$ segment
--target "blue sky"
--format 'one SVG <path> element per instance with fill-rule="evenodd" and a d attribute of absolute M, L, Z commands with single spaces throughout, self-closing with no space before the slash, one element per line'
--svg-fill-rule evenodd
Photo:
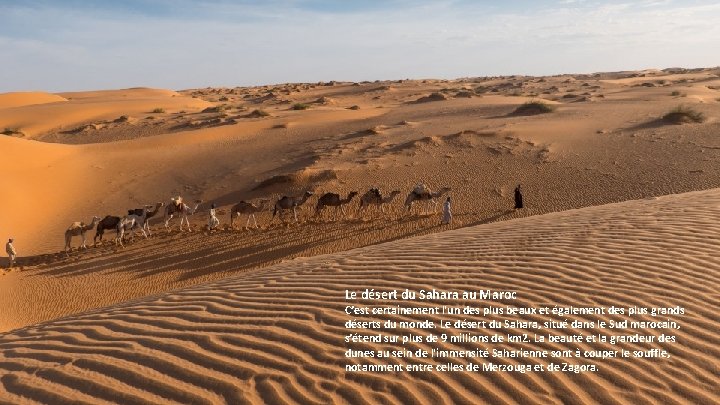
<path fill-rule="evenodd" d="M 422 78 L 447 78 L 508 74 L 538 75 L 671 67 L 720 66 L 720 5 L 717 1 L 685 0 L 596 1 L 588 0 L 558 0 L 552 1 L 388 0 L 342 1 L 320 0 L 201 0 L 61 1 L 39 0 L 0 0 L 0 92 L 32 90 L 61 91 L 142 86 L 178 89 L 211 86 L 228 86 L 296 82 Z"/>

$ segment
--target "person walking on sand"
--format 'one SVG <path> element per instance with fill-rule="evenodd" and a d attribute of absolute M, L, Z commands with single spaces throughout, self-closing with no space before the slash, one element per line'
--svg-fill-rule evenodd
<path fill-rule="evenodd" d="M 9 258 L 9 262 L 8 269 L 12 268 L 14 264 L 16 257 L 16 251 L 13 245 L 14 239 L 10 238 L 6 245 L 6 254 L 7 252 Z"/>
<path fill-rule="evenodd" d="M 515 205 L 515 209 L 520 209 L 524 208 L 522 191 L 521 190 L 521 185 L 519 185 L 515 188 L 514 193 Z"/>
<path fill-rule="evenodd" d="M 213 230 L 219 226 L 220 222 L 216 215 L 216 205 L 213 203 L 210 210 L 210 215 L 208 224 L 208 228 L 209 230 Z"/>
<path fill-rule="evenodd" d="M 442 223 L 443 225 L 448 224 L 450 224 L 452 220 L 451 205 L 451 198 L 448 196 L 444 204 L 443 205 L 443 218 Z"/>

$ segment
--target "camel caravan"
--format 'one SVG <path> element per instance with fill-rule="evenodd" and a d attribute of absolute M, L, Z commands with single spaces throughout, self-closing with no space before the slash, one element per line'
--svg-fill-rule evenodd
<path fill-rule="evenodd" d="M 187 224 L 187 230 L 192 231 L 188 217 L 196 213 L 203 200 L 195 200 L 193 206 L 186 204 L 181 197 L 175 197 L 167 204 L 160 202 L 153 205 L 146 205 L 142 208 L 129 209 L 125 216 L 108 215 L 101 219 L 96 215 L 88 225 L 83 222 L 74 222 L 65 232 L 65 253 L 69 256 L 73 236 L 80 236 L 82 240 L 79 249 L 87 249 L 85 232 L 96 228 L 93 246 L 102 243 L 105 231 L 114 231 L 114 244 L 123 247 L 127 234 L 133 242 L 135 231 L 139 231 L 146 239 L 152 235 L 149 220 L 157 216 L 162 211 L 165 230 L 171 231 L 170 221 L 175 217 L 180 218 L 179 231 L 183 231 L 183 224 Z M 298 210 L 315 194 L 309 190 L 299 196 L 282 196 L 272 205 L 270 199 L 261 199 L 256 203 L 241 201 L 230 208 L 229 229 L 235 229 L 235 219 L 243 215 L 247 216 L 244 229 L 248 229 L 252 218 L 255 230 L 259 228 L 256 216 L 259 213 L 272 211 L 271 225 L 277 216 L 281 222 L 285 222 L 284 215 L 292 211 L 294 222 L 299 223 Z M 383 196 L 378 188 L 373 187 L 361 196 L 356 210 L 359 216 L 374 210 L 375 214 L 386 215 L 386 207 L 390 207 L 400 193 L 398 189 Z M 346 208 L 359 193 L 353 190 L 344 198 L 338 193 L 325 193 L 318 197 L 314 217 L 321 219 L 326 209 L 332 210 L 334 220 L 347 218 Z M 434 193 L 427 186 L 421 183 L 414 187 L 407 196 L 404 205 L 406 212 L 410 212 L 414 202 L 427 202 L 424 214 L 436 212 L 438 199 L 452 190 L 445 187 Z M 211 230 L 218 224 L 210 224 L 207 228 Z"/>

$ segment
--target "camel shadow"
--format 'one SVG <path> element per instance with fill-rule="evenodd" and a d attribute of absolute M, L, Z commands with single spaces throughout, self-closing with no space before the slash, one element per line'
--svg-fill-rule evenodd
<path fill-rule="evenodd" d="M 289 227 L 282 225 L 270 226 L 260 232 L 227 231 L 211 233 L 200 231 L 162 234 L 148 239 L 140 239 L 122 249 L 109 244 L 89 250 L 70 259 L 60 260 L 38 266 L 27 277 L 57 277 L 66 278 L 79 277 L 90 274 L 111 275 L 131 274 L 133 278 L 142 279 L 169 273 L 174 273 L 173 281 L 182 283 L 241 274 L 249 270 L 263 268 L 292 258 L 313 256 L 326 253 L 331 253 L 437 232 L 438 228 L 433 217 L 418 217 L 409 215 L 388 221 L 381 218 L 365 222 L 336 221 L 316 223 L 304 221 L 297 226 Z"/>

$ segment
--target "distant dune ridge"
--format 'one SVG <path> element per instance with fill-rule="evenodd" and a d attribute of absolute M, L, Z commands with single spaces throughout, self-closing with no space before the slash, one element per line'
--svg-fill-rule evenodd
<path fill-rule="evenodd" d="M 244 275 L 28 327 L 0 335 L 0 368 L 9 373 L 0 378 L 0 398 L 11 403 L 119 402 L 124 403 L 462 403 L 717 403 L 720 399 L 717 371 L 720 361 L 717 311 L 720 307 L 716 287 L 720 281 L 720 266 L 717 259 L 719 225 L 712 219 L 720 215 L 720 189 L 574 210 L 445 232 L 335 254 L 295 260 Z M 679 318 L 678 343 L 663 345 L 671 354 L 671 359 L 612 359 L 604 361 L 581 360 L 576 362 L 600 365 L 599 373 L 513 374 L 486 373 L 380 374 L 345 372 L 344 363 L 382 363 L 376 359 L 344 359 L 346 347 L 370 349 L 372 344 L 343 344 L 345 334 L 344 289 L 485 290 L 517 290 L 518 301 L 495 302 L 490 305 L 541 306 L 684 306 L 687 314 Z M 576 349 L 574 344 L 498 344 L 495 348 Z M 645 350 L 646 344 L 599 345 L 605 349 Z M 624 317 L 567 316 L 576 320 L 617 320 Z M 472 348 L 473 344 L 442 344 L 438 347 L 455 350 Z M 403 305 L 443 305 L 447 302 L 399 302 Z M 425 316 L 389 316 L 395 320 L 419 320 Z M 501 334 L 536 332 L 522 329 L 501 330 Z M 430 348 L 428 344 L 407 344 L 404 349 Z M 498 364 L 516 364 L 514 360 L 493 359 Z M 533 315 L 532 320 L 542 321 L 546 317 Z M 648 314 L 635 319 L 654 320 Z M 437 323 L 441 316 L 428 316 Z M 410 360 L 396 359 L 402 365 Z"/>
<path fill-rule="evenodd" d="M 0 94 L 0 109 L 18 107 L 24 106 L 67 101 L 67 99 L 59 95 L 42 92 L 13 92 L 9 93 L 4 93 Z"/>

